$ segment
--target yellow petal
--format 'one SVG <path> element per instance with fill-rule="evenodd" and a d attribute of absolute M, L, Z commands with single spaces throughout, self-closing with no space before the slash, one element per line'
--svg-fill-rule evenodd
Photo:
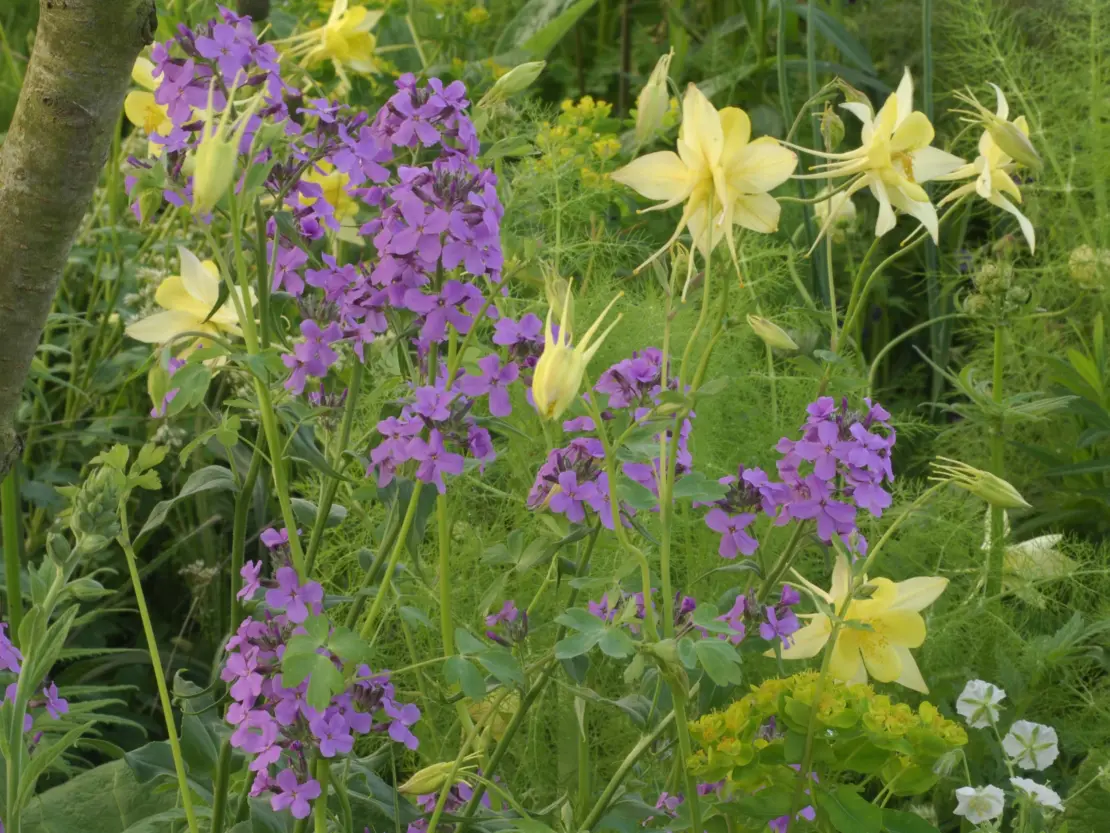
<path fill-rule="evenodd" d="M 196 316 L 184 311 L 176 310 L 167 310 L 150 315 L 129 325 L 125 331 L 126 335 L 144 343 L 163 344 L 181 333 L 192 331 L 213 332 L 214 328 L 202 325 Z"/>
<path fill-rule="evenodd" d="M 159 108 L 152 93 L 143 91 L 131 91 L 124 99 L 124 112 L 128 120 L 135 126 L 148 132 L 147 128 L 150 110 Z"/>
<path fill-rule="evenodd" d="M 923 148 L 930 145 L 935 135 L 934 129 L 926 115 L 918 110 L 908 115 L 897 127 L 892 135 L 890 148 L 892 152 L 900 152 Z"/>
<path fill-rule="evenodd" d="M 927 199 L 923 201 L 913 198 L 920 195 L 927 196 L 921 188 L 911 183 L 903 183 L 900 188 L 887 188 L 887 194 L 893 206 L 917 219 L 926 229 L 934 241 L 938 243 L 939 235 L 939 223 L 935 208 Z"/>
<path fill-rule="evenodd" d="M 852 576 L 851 566 L 846 556 L 838 554 L 833 573 L 829 601 L 837 609 L 847 597 L 850 591 Z"/>
<path fill-rule="evenodd" d="M 908 610 L 891 609 L 871 620 L 875 633 L 892 644 L 913 648 L 918 647 L 924 642 L 926 635 L 926 628 L 924 620 L 919 613 Z"/>
<path fill-rule="evenodd" d="M 782 656 L 786 659 L 807 659 L 816 656 L 825 645 L 831 632 L 831 624 L 829 618 L 819 614 L 809 623 L 792 635 L 792 644 L 787 648 L 783 649 Z"/>
<path fill-rule="evenodd" d="M 872 194 L 880 204 L 875 229 L 875 236 L 881 237 L 893 229 L 897 223 L 886 186 L 878 176 L 870 176 L 867 181 Z"/>
<path fill-rule="evenodd" d="M 726 169 L 730 186 L 739 193 L 757 193 L 770 191 L 787 180 L 797 167 L 797 157 L 794 152 L 782 146 L 773 137 L 763 137 L 749 144 L 731 169 Z"/>
<path fill-rule="evenodd" d="M 720 120 L 724 138 L 724 143 L 720 161 L 721 166 L 727 170 L 740 161 L 741 155 L 751 139 L 751 122 L 746 112 L 739 108 L 733 107 L 728 107 L 720 110 Z"/>
<path fill-rule="evenodd" d="M 870 133 L 872 129 L 872 121 L 874 116 L 874 112 L 870 105 L 860 102 L 844 102 L 840 106 L 844 109 L 853 114 L 862 124 L 865 130 Z M 868 138 L 864 138 L 865 143 Z"/>
<path fill-rule="evenodd" d="M 137 84 L 147 90 L 153 91 L 157 88 L 158 82 L 153 73 L 155 68 L 154 64 L 149 60 L 140 56 L 136 60 L 131 73 L 132 80 Z"/>
<path fill-rule="evenodd" d="M 690 170 L 676 154 L 670 151 L 661 151 L 640 157 L 611 174 L 612 179 L 622 184 L 629 186 L 648 199 L 665 201 L 666 208 L 682 202 L 689 196 L 695 184 L 690 175 Z"/>
<path fill-rule="evenodd" d="M 994 169 L 991 172 L 991 183 L 992 191 L 1004 193 L 1013 198 L 1015 202 L 1021 203 L 1023 200 L 1020 190 L 1009 173 L 1006 170 Z"/>
<path fill-rule="evenodd" d="M 918 612 L 932 604 L 944 591 L 948 587 L 949 579 L 941 577 L 916 577 L 895 584 L 898 596 L 891 608 Z"/>
<path fill-rule="evenodd" d="M 860 636 L 862 632 L 851 630 L 842 630 L 838 637 L 833 649 L 829 667 L 830 672 L 834 678 L 844 681 L 854 680 L 861 671 Z"/>
<path fill-rule="evenodd" d="M 711 168 L 719 163 L 724 143 L 724 136 L 719 113 L 695 85 L 691 83 L 688 87 L 683 104 L 683 140 L 686 146 L 706 167 Z"/>
<path fill-rule="evenodd" d="M 992 195 L 989 201 L 993 204 L 1001 208 L 1014 216 L 1018 222 L 1020 228 L 1027 241 L 1031 253 L 1035 253 L 1035 231 L 1033 225 L 1026 216 L 1001 194 L 996 193 Z"/>
<path fill-rule="evenodd" d="M 912 165 L 914 180 L 919 183 L 927 182 L 946 175 L 951 175 L 966 165 L 965 160 L 932 146 L 921 148 L 910 153 Z"/>
<path fill-rule="evenodd" d="M 917 664 L 909 649 L 902 647 L 895 647 L 894 650 L 897 655 L 901 665 L 901 672 L 894 682 L 911 689 L 926 694 L 930 693 Z"/>
<path fill-rule="evenodd" d="M 905 66 L 903 76 L 896 91 L 895 95 L 897 107 L 897 115 L 896 126 L 901 125 L 901 123 L 909 117 L 913 111 L 913 80 L 909 68 Z"/>
<path fill-rule="evenodd" d="M 761 233 L 772 233 L 777 231 L 781 209 L 778 202 L 771 196 L 765 193 L 757 194 L 742 194 L 735 201 L 732 208 L 732 223 L 739 226 Z"/>
<path fill-rule="evenodd" d="M 996 96 L 996 110 L 995 114 L 999 119 L 1006 120 L 1008 119 L 1009 110 L 1008 103 L 1000 87 L 993 83 L 989 85 L 995 90 Z"/>
<path fill-rule="evenodd" d="M 155 294 L 155 301 L 166 310 L 183 312 L 189 315 L 197 322 L 203 321 L 209 313 L 212 305 L 203 304 L 188 291 L 181 277 L 176 275 L 167 277 L 158 287 Z"/>
<path fill-rule="evenodd" d="M 186 289 L 200 304 L 204 305 L 209 309 L 214 306 L 219 296 L 219 274 L 218 269 L 212 261 L 206 261 L 202 263 L 196 255 L 180 245 L 178 249 L 181 266 L 181 278 Z"/>
<path fill-rule="evenodd" d="M 902 674 L 903 666 L 898 652 L 889 642 L 878 635 L 865 633 L 860 639 L 860 651 L 863 662 L 870 676 L 881 682 L 893 682 Z"/>

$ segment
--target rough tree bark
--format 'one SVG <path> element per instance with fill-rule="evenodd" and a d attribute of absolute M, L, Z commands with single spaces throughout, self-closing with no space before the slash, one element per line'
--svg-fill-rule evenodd
<path fill-rule="evenodd" d="M 21 392 L 71 246 L 107 158 L 135 58 L 143 47 L 152 41 L 157 21 L 154 0 L 40 0 L 40 16 L 34 45 L 18 103 L 7 137 L 0 149 L 0 479 L 19 451 L 15 420 Z"/>

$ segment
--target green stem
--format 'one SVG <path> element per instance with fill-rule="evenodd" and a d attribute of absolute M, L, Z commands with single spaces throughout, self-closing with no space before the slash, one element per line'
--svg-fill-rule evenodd
<path fill-rule="evenodd" d="M 589 740 L 586 728 L 586 715 L 587 705 L 584 700 L 580 724 L 577 728 L 576 736 L 577 742 L 577 764 L 578 790 L 576 806 L 579 817 L 586 813 L 591 791 L 590 755 Z"/>
<path fill-rule="evenodd" d="M 676 712 L 671 710 L 657 725 L 650 733 L 642 737 L 624 759 L 595 803 L 589 814 L 580 826 L 580 830 L 589 831 L 596 825 L 609 805 L 614 795 L 628 773 L 635 764 L 676 718 Z"/>
<path fill-rule="evenodd" d="M 691 814 L 692 830 L 702 831 L 700 800 L 697 791 L 697 779 L 687 765 L 693 753 L 686 706 L 687 702 L 687 694 L 680 680 L 668 680 L 672 696 L 681 763 L 681 769 L 684 774 L 686 794 Z"/>
<path fill-rule="evenodd" d="M 213 804 L 210 833 L 223 833 L 227 802 L 227 796 L 230 774 L 230 764 L 232 751 L 229 739 L 225 739 L 221 746 L 213 795 Z"/>
<path fill-rule="evenodd" d="M 992 400 L 998 413 L 994 418 L 990 436 L 991 466 L 992 473 L 1001 478 L 1005 479 L 1004 456 L 1004 418 L 1001 411 L 1003 399 L 1004 373 L 1005 329 L 1001 323 L 996 323 L 994 330 L 993 355 Z M 992 505 L 990 511 L 991 533 L 991 546 L 987 557 L 985 590 L 986 596 L 990 598 L 1001 594 L 1005 543 L 1005 517 L 1003 509 Z"/>
<path fill-rule="evenodd" d="M 806 528 L 806 523 L 796 524 L 791 537 L 779 558 L 768 572 L 757 594 L 757 598 L 761 606 L 768 598 L 770 593 L 780 579 L 788 570 L 795 556 L 799 543 Z"/>
<path fill-rule="evenodd" d="M 149 613 L 138 570 L 136 557 L 131 544 L 125 500 L 120 503 L 120 521 L 121 533 L 117 539 L 125 555 L 141 619 L 154 674 L 160 702 L 164 715 L 167 734 L 178 782 L 181 799 L 190 833 L 199 833 L 199 826 L 192 802 L 192 796 L 174 720 L 171 701 Z"/>
<path fill-rule="evenodd" d="M 261 443 L 263 438 L 261 428 L 255 438 L 255 444 L 248 470 L 236 499 L 234 514 L 230 583 L 231 591 L 229 627 L 234 630 L 239 624 L 243 615 L 242 604 L 237 594 L 241 571 L 243 566 L 246 543 L 246 531 L 248 514 L 251 506 L 254 487 L 261 469 L 263 458 Z"/>
<path fill-rule="evenodd" d="M 368 639 L 372 631 L 374 623 L 388 594 L 392 576 L 408 537 L 409 531 L 415 518 L 421 490 L 424 485 L 422 481 L 415 481 L 408 507 L 381 580 L 378 591 L 361 631 L 362 639 Z"/>
<path fill-rule="evenodd" d="M 313 806 L 314 826 L 314 833 L 328 833 L 327 816 L 327 802 L 330 770 L 328 760 L 320 756 L 316 762 L 316 777 L 321 789 L 321 794 L 315 801 Z"/>
<path fill-rule="evenodd" d="M 455 652 L 451 608 L 450 563 L 451 547 L 448 512 L 448 501 L 446 493 L 437 495 L 436 509 L 437 515 L 440 625 L 444 656 L 452 656 Z"/>
<path fill-rule="evenodd" d="M 23 609 L 21 589 L 21 543 L 19 490 L 17 476 L 18 466 L 14 464 L 0 486 L 0 513 L 3 527 L 2 536 L 4 557 L 7 607 L 7 615 L 9 627 L 8 635 L 14 646 L 19 647 L 19 630 L 23 615 Z"/>
<path fill-rule="evenodd" d="M 341 471 L 342 460 L 349 443 L 361 388 L 363 373 L 363 363 L 356 358 L 348 388 L 343 417 L 337 444 L 329 462 L 331 466 L 337 473 Z M 340 483 L 340 478 L 329 474 L 325 479 L 320 500 L 306 552 L 305 570 L 307 575 L 311 575 L 334 499 Z"/>

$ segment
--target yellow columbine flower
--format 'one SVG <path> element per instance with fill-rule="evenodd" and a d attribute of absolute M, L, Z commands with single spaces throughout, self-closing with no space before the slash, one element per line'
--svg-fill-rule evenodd
<path fill-rule="evenodd" d="M 936 241 L 939 233 L 936 211 L 921 184 L 951 173 L 965 164 L 964 160 L 930 145 L 935 135 L 932 125 L 923 112 L 913 110 L 913 80 L 907 68 L 897 91 L 889 96 L 877 115 L 869 103 L 854 101 L 840 104 L 862 122 L 861 147 L 845 153 L 827 153 L 811 150 L 807 152 L 834 161 L 817 166 L 825 171 L 797 178 L 818 179 L 850 176 L 855 178 L 844 192 L 846 198 L 867 186 L 880 205 L 874 234 L 881 237 L 896 226 L 895 208 L 915 217 Z M 834 216 L 827 219 L 821 231 L 821 237 L 833 221 Z"/>
<path fill-rule="evenodd" d="M 335 217 L 341 226 L 339 238 L 357 244 L 361 242 L 358 232 L 358 225 L 354 219 L 358 212 L 359 204 L 347 191 L 350 181 L 350 176 L 335 169 L 334 165 L 325 159 L 316 163 L 312 169 L 303 176 L 301 180 L 320 186 L 323 191 L 323 199 L 332 207 Z M 317 201 L 318 197 L 307 197 L 302 195 L 298 198 L 302 205 L 311 206 Z"/>
<path fill-rule="evenodd" d="M 621 315 L 591 344 L 594 334 L 610 310 L 623 293 L 619 293 L 602 312 L 586 332 L 579 344 L 571 347 L 572 323 L 570 319 L 571 289 L 569 283 L 563 301 L 563 309 L 558 335 L 554 331 L 552 325 L 552 308 L 549 307 L 546 324 L 544 349 L 534 371 L 532 390 L 535 407 L 543 420 L 557 420 L 577 396 L 588 364 L 607 336 L 620 321 Z"/>
<path fill-rule="evenodd" d="M 776 231 L 781 208 L 768 192 L 789 178 L 797 164 L 797 156 L 770 136 L 750 141 L 751 122 L 744 110 L 732 107 L 717 111 L 705 96 L 692 84 L 687 89 L 683 103 L 683 118 L 677 142 L 677 152 L 661 151 L 642 156 L 612 174 L 613 179 L 632 188 L 645 197 L 663 202 L 644 210 L 661 210 L 685 203 L 683 213 L 671 238 L 639 268 L 641 269 L 669 248 L 688 225 L 695 242 L 706 256 L 724 236 L 735 259 L 731 230 L 734 224 L 763 233 Z M 708 231 L 712 222 L 712 236 Z"/>
<path fill-rule="evenodd" d="M 135 126 L 143 130 L 149 138 L 148 153 L 155 158 L 161 154 L 164 145 L 153 140 L 154 135 L 167 136 L 172 129 L 173 125 L 168 113 L 167 107 L 156 102 L 153 92 L 157 89 L 158 83 L 153 74 L 154 66 L 147 58 L 138 57 L 133 67 L 132 74 L 133 81 L 145 89 L 129 92 L 124 101 L 124 112 L 129 121 Z"/>
<path fill-rule="evenodd" d="M 168 277 L 159 285 L 154 298 L 162 310 L 129 325 L 125 331 L 128 336 L 145 343 L 163 344 L 184 332 L 241 335 L 240 323 L 235 304 L 230 298 L 214 313 L 209 316 L 219 297 L 220 277 L 216 264 L 209 260 L 201 261 L 190 250 L 178 246 L 182 274 Z M 246 310 L 253 310 L 254 299 L 253 291 L 243 305 Z M 244 297 L 238 289 L 240 301 Z"/>
<path fill-rule="evenodd" d="M 1029 126 L 1024 116 L 1008 121 L 1009 107 L 1001 89 L 993 84 L 997 100 L 995 114 L 988 113 L 992 120 L 986 123 L 978 145 L 979 154 L 975 160 L 948 174 L 936 178 L 941 181 L 975 178 L 974 182 L 958 187 L 944 197 L 938 204 L 942 205 L 969 194 L 976 193 L 989 202 L 1013 215 L 1016 219 L 1029 245 L 1031 252 L 1035 251 L 1035 233 L 1031 222 L 1005 195 L 1011 196 L 1018 203 L 1022 203 L 1022 195 L 1011 174 L 1017 166 L 1014 157 L 999 144 L 998 137 L 1002 136 L 1006 146 L 1020 153 L 1020 144 L 1015 149 L 1013 137 L 1018 135 L 1028 144 Z M 1033 157 L 1023 154 L 1023 158 L 1037 159 L 1035 150 L 1029 145 Z M 964 100 L 975 101 L 965 96 Z"/>
<path fill-rule="evenodd" d="M 376 46 L 376 39 L 371 31 L 383 15 L 382 10 L 370 10 L 363 6 L 349 6 L 348 0 L 334 0 L 328 20 L 323 26 L 290 38 L 283 42 L 289 45 L 288 54 L 295 56 L 302 55 L 304 65 L 311 66 L 330 59 L 344 88 L 350 84 L 344 68 L 349 67 L 360 74 L 372 74 L 378 69 L 373 56 Z"/>
<path fill-rule="evenodd" d="M 884 578 L 871 579 L 867 584 L 873 591 L 869 598 L 851 600 L 844 616 L 845 622 L 856 622 L 868 626 L 869 631 L 842 627 L 833 648 L 830 670 L 833 677 L 851 683 L 865 683 L 869 676 L 881 682 L 894 682 L 924 693 L 929 690 L 909 649 L 922 645 L 926 635 L 925 622 L 919 612 L 935 601 L 947 586 L 949 580 L 939 577 L 918 577 L 896 583 Z M 816 656 L 825 646 L 832 632 L 832 622 L 826 614 L 813 614 L 809 623 L 793 635 L 793 644 L 781 652 L 784 659 L 803 659 Z M 836 563 L 830 592 L 826 593 L 807 583 L 807 587 L 838 613 L 851 592 L 852 572 L 846 557 L 840 555 Z"/>

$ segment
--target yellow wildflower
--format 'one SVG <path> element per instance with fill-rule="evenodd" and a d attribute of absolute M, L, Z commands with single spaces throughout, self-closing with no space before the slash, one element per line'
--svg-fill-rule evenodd
<path fill-rule="evenodd" d="M 571 292 L 568 284 L 563 304 L 563 311 L 558 334 L 552 329 L 552 309 L 549 308 L 545 330 L 545 345 L 534 372 L 532 391 L 535 406 L 542 419 L 549 420 L 557 419 L 577 397 L 587 365 L 608 335 L 620 320 L 621 315 L 592 343 L 594 334 L 610 310 L 623 293 L 618 294 L 598 317 L 587 331 L 578 345 L 571 346 L 572 325 L 569 314 Z"/>
<path fill-rule="evenodd" d="M 241 335 L 240 322 L 233 299 L 229 298 L 215 313 L 211 313 L 219 297 L 220 277 L 216 264 L 209 260 L 201 261 L 190 250 L 178 246 L 182 274 L 168 277 L 159 285 L 154 298 L 162 310 L 129 325 L 125 331 L 128 336 L 144 343 L 164 344 L 184 332 Z M 245 299 L 238 289 L 240 301 L 247 312 L 253 309 L 254 296 Z M 199 340 L 190 351 L 200 344 Z"/>
<path fill-rule="evenodd" d="M 159 84 L 153 75 L 154 65 L 147 58 L 139 57 L 134 64 L 131 75 L 134 82 L 145 89 L 129 92 L 124 101 L 124 112 L 128 120 L 135 126 L 143 130 L 148 137 L 148 154 L 156 157 L 161 154 L 163 147 L 162 143 L 156 142 L 153 137 L 168 135 L 173 126 L 166 106 L 157 103 L 153 94 Z"/>
<path fill-rule="evenodd" d="M 692 84 L 687 89 L 683 103 L 683 118 L 677 142 L 677 152 L 661 151 L 642 156 L 612 174 L 613 179 L 632 188 L 645 197 L 662 202 L 646 210 L 660 210 L 686 203 L 679 222 L 670 239 L 638 269 L 641 269 L 669 248 L 685 228 L 689 227 L 692 237 L 706 257 L 724 236 L 735 259 L 731 230 L 736 225 L 764 233 L 774 232 L 778 227 L 780 206 L 768 192 L 789 178 L 797 164 L 797 156 L 770 136 L 750 141 L 751 121 L 743 110 L 730 107 L 718 112 L 705 96 Z"/>
<path fill-rule="evenodd" d="M 853 683 L 866 681 L 869 676 L 881 682 L 894 682 L 921 692 L 929 691 L 909 649 L 921 646 L 926 636 L 926 625 L 919 612 L 932 603 L 946 588 L 949 580 L 939 577 L 919 577 L 896 583 L 884 578 L 871 579 L 868 584 L 874 590 L 869 598 L 851 600 L 844 615 L 845 622 L 856 622 L 868 626 L 870 630 L 858 630 L 848 626 L 841 629 L 833 648 L 830 671 L 834 678 Z M 781 652 L 784 659 L 803 659 L 815 656 L 824 648 L 832 632 L 832 622 L 829 616 L 820 613 L 812 615 L 810 623 L 794 634 L 794 644 Z M 830 607 L 838 613 L 851 592 L 852 572 L 846 557 L 840 555 L 834 569 L 831 591 L 826 593 L 810 585 L 810 591 L 821 596 Z"/>
<path fill-rule="evenodd" d="M 931 146 L 935 130 L 925 114 L 913 109 L 913 80 L 907 68 L 896 92 L 890 95 L 878 113 L 866 101 L 851 101 L 840 104 L 862 122 L 861 147 L 844 153 L 807 152 L 833 161 L 818 166 L 823 172 L 797 178 L 816 179 L 851 176 L 855 178 L 844 192 L 846 199 L 866 186 L 880 204 L 875 234 L 882 237 L 896 226 L 895 208 L 915 217 L 936 241 L 939 233 L 937 213 L 921 184 L 953 172 L 965 164 L 963 159 Z M 835 213 L 826 220 L 821 232 L 822 237 L 834 220 Z"/>
<path fill-rule="evenodd" d="M 345 68 L 349 67 L 357 73 L 368 74 L 375 73 L 377 66 L 374 57 L 376 38 L 371 32 L 384 13 L 380 10 L 371 10 L 363 6 L 350 6 L 348 0 L 334 0 L 328 21 L 322 26 L 287 39 L 283 42 L 288 45 L 287 54 L 294 56 L 303 56 L 303 64 L 309 67 L 330 59 L 343 87 L 350 86 Z"/>
<path fill-rule="evenodd" d="M 993 120 L 986 125 L 978 144 L 979 154 L 975 160 L 945 175 L 937 177 L 938 182 L 974 178 L 974 182 L 958 187 L 944 197 L 937 205 L 942 205 L 974 192 L 989 202 L 1013 215 L 1017 221 L 1029 245 L 1031 252 L 1035 251 L 1035 233 L 1032 224 L 1007 196 L 1018 203 L 1022 203 L 1022 195 L 1011 174 L 1018 165 L 1012 155 L 1002 148 L 996 137 L 1002 135 L 1008 147 L 1012 145 L 1011 138 L 1015 134 L 1023 138 L 1028 145 L 1029 127 L 1024 115 L 1008 122 L 1009 106 L 1001 89 L 993 84 L 997 99 Z"/>

